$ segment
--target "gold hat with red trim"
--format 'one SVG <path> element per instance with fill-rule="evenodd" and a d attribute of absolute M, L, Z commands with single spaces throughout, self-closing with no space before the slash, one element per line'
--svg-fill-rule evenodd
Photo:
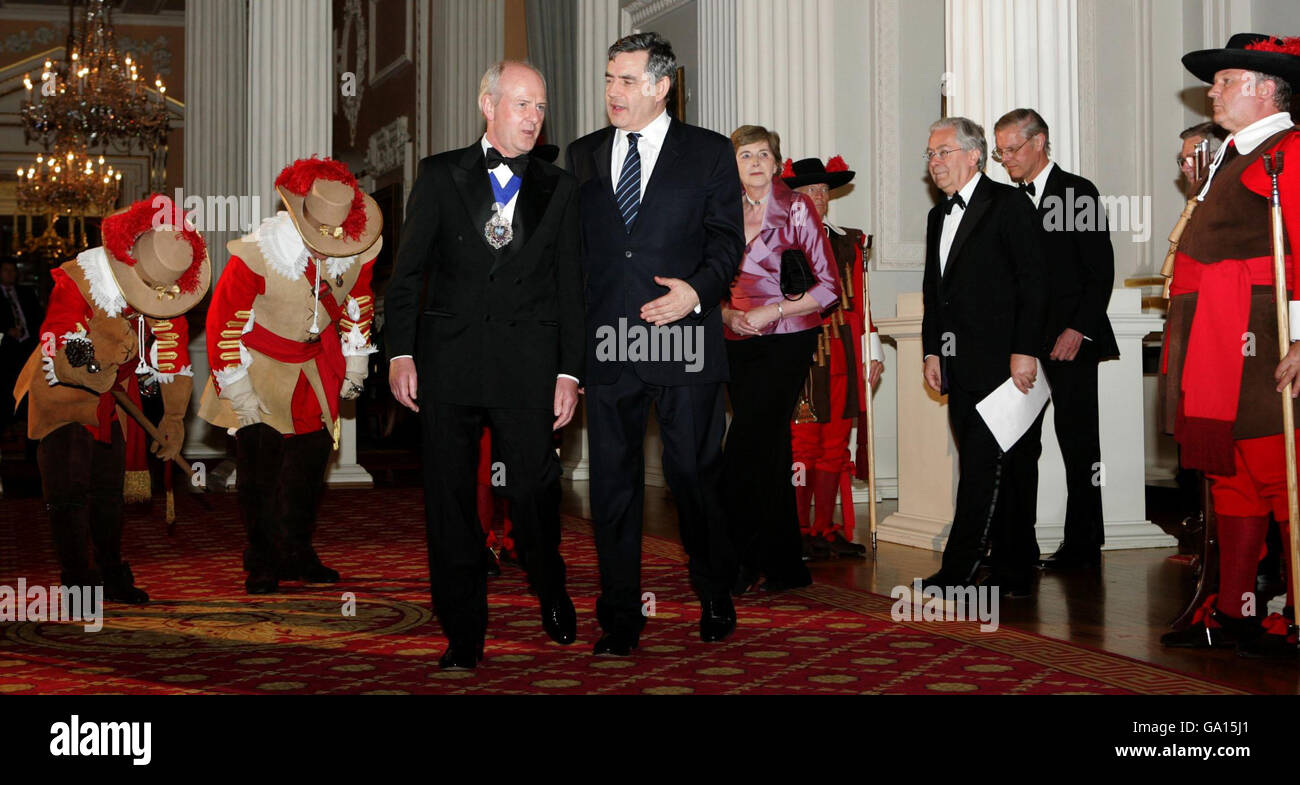
<path fill-rule="evenodd" d="M 154 194 L 104 218 L 101 227 L 104 248 L 112 274 L 127 303 L 135 310 L 155 318 L 166 319 L 185 313 L 201 301 L 210 289 L 212 272 L 205 242 L 202 237 L 185 219 L 183 214 L 166 195 Z"/>
<path fill-rule="evenodd" d="M 311 249 L 326 256 L 335 257 L 356 256 L 370 248 L 380 236 L 383 221 L 378 204 L 360 189 L 354 176 L 345 164 L 334 159 L 313 157 L 295 161 L 278 175 L 275 185 L 304 243 Z"/>

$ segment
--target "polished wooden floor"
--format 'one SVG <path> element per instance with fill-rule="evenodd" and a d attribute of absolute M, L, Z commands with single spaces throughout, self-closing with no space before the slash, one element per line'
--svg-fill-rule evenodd
<path fill-rule="evenodd" d="M 1300 669 L 1295 664 L 1246 660 L 1229 651 L 1190 651 L 1163 648 L 1158 640 L 1190 598 L 1193 588 L 1188 565 L 1170 559 L 1179 549 L 1163 548 L 1105 552 L 1100 570 L 1069 575 L 1041 574 L 1035 598 L 1020 600 L 1003 599 L 1000 606 L 1000 624 L 1083 645 L 1214 680 L 1255 692 L 1300 695 Z M 941 553 L 882 542 L 875 557 L 812 564 L 815 580 L 888 596 L 892 588 L 937 571 Z M 676 509 L 666 489 L 646 488 L 645 532 L 677 539 Z M 563 512 L 590 518 L 587 482 L 565 482 Z M 881 519 L 895 510 L 894 502 L 884 502 L 877 510 Z M 865 530 L 866 504 L 855 507 L 861 528 Z M 1156 521 L 1158 509 L 1149 514 Z"/>

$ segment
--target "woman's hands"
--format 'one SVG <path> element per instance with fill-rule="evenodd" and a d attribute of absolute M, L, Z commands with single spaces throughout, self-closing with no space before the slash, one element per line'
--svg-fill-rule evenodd
<path fill-rule="evenodd" d="M 728 329 L 739 335 L 759 335 L 763 333 L 764 329 L 776 321 L 781 315 L 776 304 L 768 304 L 746 311 L 723 307 L 723 319 Z"/>

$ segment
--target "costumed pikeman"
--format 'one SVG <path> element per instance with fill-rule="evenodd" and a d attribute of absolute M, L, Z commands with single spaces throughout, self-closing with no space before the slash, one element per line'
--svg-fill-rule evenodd
<path fill-rule="evenodd" d="M 233 432 L 237 440 L 237 486 L 239 503 L 248 538 L 244 559 L 248 594 L 277 592 L 279 579 L 333 584 L 340 574 L 321 563 L 312 542 L 327 463 L 338 442 L 340 400 L 358 397 L 367 375 L 373 305 L 371 285 L 373 261 L 381 249 L 382 218 L 377 203 L 361 191 L 346 165 L 331 158 L 298 159 L 280 173 L 274 184 L 287 209 L 262 222 L 255 232 L 227 244 L 232 256 L 215 288 L 207 319 L 207 343 L 213 378 L 201 401 L 200 416 Z"/>
<path fill-rule="evenodd" d="M 1292 341 L 1280 363 L 1270 211 L 1273 184 L 1265 169 L 1264 155 L 1285 155 L 1285 168 L 1278 181 L 1288 246 L 1285 262 L 1288 289 L 1294 286 L 1296 256 L 1290 251 L 1300 236 L 1300 135 L 1288 111 L 1292 85 L 1300 82 L 1300 38 L 1281 40 L 1264 35 L 1237 34 L 1223 48 L 1189 53 L 1182 61 L 1191 73 L 1209 84 L 1215 122 L 1230 132 L 1197 196 L 1198 203 L 1183 232 L 1175 258 L 1162 371 L 1167 375 L 1167 408 L 1184 467 L 1206 472 L 1218 521 L 1220 562 L 1219 590 L 1197 614 L 1193 625 L 1162 637 L 1165 646 L 1201 648 L 1237 648 L 1242 655 L 1296 654 L 1296 628 L 1275 615 L 1260 623 L 1254 595 L 1256 574 L 1271 513 L 1282 526 L 1284 543 L 1288 542 L 1288 495 L 1280 394 L 1286 384 L 1297 381 L 1300 349 L 1294 340 L 1300 320 L 1300 305 L 1294 292 L 1288 297 Z"/>
<path fill-rule="evenodd" d="M 37 459 L 64 586 L 103 584 L 105 599 L 134 604 L 148 602 L 148 594 L 136 586 L 129 564 L 121 559 L 127 420 L 118 408 L 115 393 L 124 394 L 139 407 L 139 373 L 144 370 L 159 381 L 164 415 L 158 428 L 163 441 L 153 443 L 151 451 L 166 463 L 178 455 L 185 438 L 184 420 L 192 389 L 187 323 L 183 314 L 199 303 L 208 291 L 212 277 L 205 244 L 199 233 L 185 223 L 167 196 L 151 196 L 102 220 L 103 247 L 90 248 L 51 272 L 54 282 L 38 348 L 32 353 L 15 387 L 15 400 L 29 394 L 28 438 L 39 440 Z"/>
<path fill-rule="evenodd" d="M 851 478 L 867 478 L 867 451 L 866 398 L 869 387 L 874 387 L 883 372 L 883 350 L 876 327 L 870 322 L 870 368 L 863 373 L 862 340 L 870 321 L 867 305 L 860 302 L 864 288 L 866 236 L 861 230 L 839 227 L 828 219 L 830 191 L 848 184 L 856 175 L 838 155 L 824 164 L 816 158 L 785 162 L 782 180 L 791 188 L 810 197 L 817 209 L 834 253 L 842 298 L 825 317 L 818 350 L 812 361 L 791 429 L 794 461 L 806 467 L 806 483 L 796 488 L 805 559 L 864 556 L 866 547 L 852 541 L 854 516 L 851 494 Z M 850 456 L 849 444 L 854 423 L 858 425 L 859 460 L 856 467 Z M 834 523 L 837 494 L 844 500 L 842 524 Z M 815 518 L 810 520 L 810 506 L 815 504 Z"/>

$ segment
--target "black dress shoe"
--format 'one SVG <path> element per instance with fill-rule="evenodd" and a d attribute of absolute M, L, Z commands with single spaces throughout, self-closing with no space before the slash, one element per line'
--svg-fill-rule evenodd
<path fill-rule="evenodd" d="M 826 541 L 831 555 L 837 558 L 864 558 L 867 548 L 863 545 L 849 541 L 838 531 L 833 531 L 830 539 Z"/>
<path fill-rule="evenodd" d="M 604 633 L 594 646 L 593 655 L 602 655 L 607 654 L 615 656 L 629 656 L 633 650 L 637 648 L 639 635 L 622 629 Z"/>
<path fill-rule="evenodd" d="M 725 595 L 711 598 L 701 597 L 700 637 L 703 642 L 719 642 L 725 640 L 736 628 L 736 613 L 730 597 Z"/>
<path fill-rule="evenodd" d="M 143 604 L 149 602 L 149 595 L 142 589 L 135 586 L 133 574 L 127 562 L 121 562 L 117 567 L 103 568 L 102 573 L 104 584 L 104 596 L 105 600 L 130 604 Z"/>
<path fill-rule="evenodd" d="M 482 658 L 480 654 L 470 649 L 453 647 L 449 647 L 439 660 L 438 665 L 441 670 L 474 670 Z"/>
<path fill-rule="evenodd" d="M 501 576 L 501 564 L 496 553 L 491 547 L 487 547 L 485 558 L 485 573 L 487 577 L 493 578 Z"/>
<path fill-rule="evenodd" d="M 782 592 L 809 586 L 813 583 L 811 576 L 805 569 L 803 575 L 767 577 L 759 588 L 762 592 Z"/>
<path fill-rule="evenodd" d="M 1031 576 L 1014 576 L 996 572 L 992 572 L 979 585 L 996 589 L 1000 596 L 1015 599 L 1031 598 L 1034 594 L 1034 584 Z"/>
<path fill-rule="evenodd" d="M 946 572 L 941 569 L 939 571 L 925 578 L 921 579 L 922 590 L 933 587 L 942 592 L 949 587 L 955 587 L 959 588 L 970 586 L 971 582 L 963 578 L 957 577 L 955 574 Z"/>
<path fill-rule="evenodd" d="M 1101 554 L 1100 549 L 1092 548 L 1087 549 L 1071 547 L 1063 544 L 1055 553 L 1039 562 L 1039 567 L 1046 570 L 1057 571 L 1068 571 L 1093 569 L 1099 566 L 1101 562 Z"/>
<path fill-rule="evenodd" d="M 830 559 L 832 555 L 830 546 L 824 538 L 820 536 L 809 534 L 802 535 L 802 547 L 801 556 L 803 561 L 822 561 Z"/>
<path fill-rule="evenodd" d="M 740 596 L 753 589 L 758 582 L 761 576 L 759 571 L 755 569 L 741 566 L 736 580 L 731 591 L 732 596 Z"/>
<path fill-rule="evenodd" d="M 565 594 L 560 594 L 556 599 L 541 603 L 541 616 L 543 627 L 549 637 L 558 644 L 568 645 L 576 641 L 576 612 L 570 598 Z"/>
<path fill-rule="evenodd" d="M 270 594 L 278 592 L 278 581 L 275 573 L 268 570 L 259 570 L 250 573 L 245 582 L 246 593 L 251 595 Z"/>

